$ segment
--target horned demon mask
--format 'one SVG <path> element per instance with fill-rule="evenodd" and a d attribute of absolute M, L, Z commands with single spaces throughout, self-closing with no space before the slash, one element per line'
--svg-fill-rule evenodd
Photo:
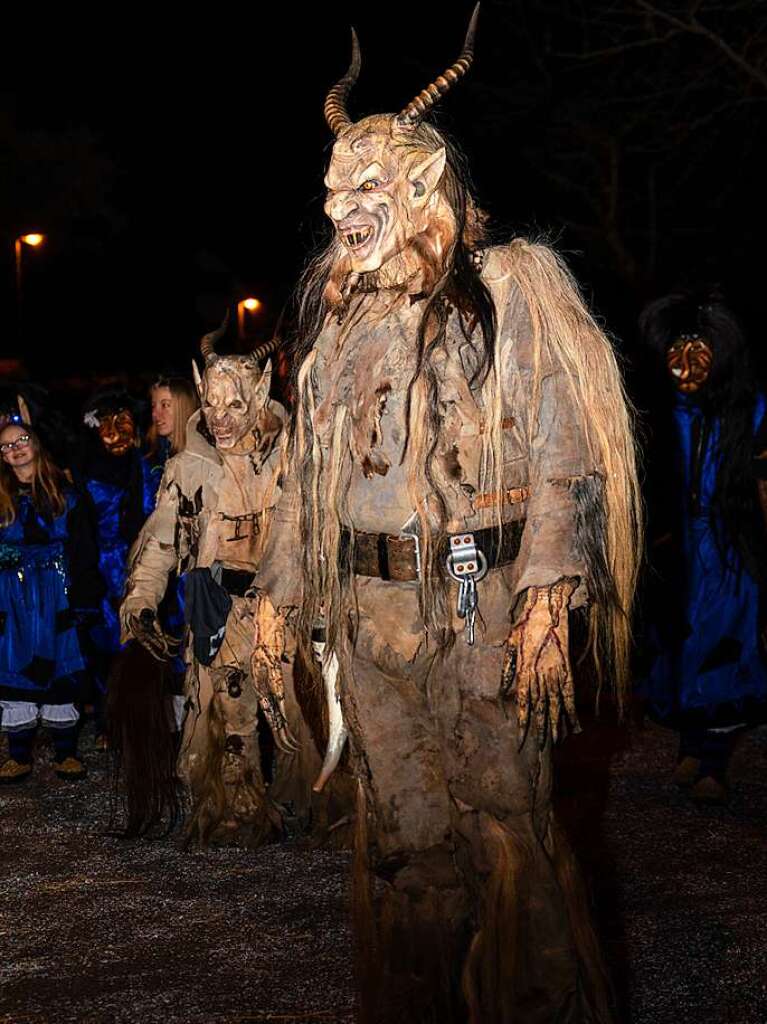
<path fill-rule="evenodd" d="M 374 273 L 421 240 L 424 245 L 440 248 L 454 226 L 452 212 L 439 187 L 446 167 L 446 148 L 438 132 L 419 123 L 432 106 L 467 72 L 472 63 L 475 31 L 479 5 L 474 10 L 462 52 L 459 59 L 396 115 L 375 115 L 354 123 L 347 112 L 346 100 L 358 77 L 361 61 L 357 37 L 352 29 L 352 61 L 346 74 L 329 92 L 324 106 L 325 117 L 336 138 L 325 181 L 328 190 L 324 209 L 333 223 L 338 244 L 352 274 Z M 436 221 L 445 221 L 443 233 L 433 231 Z"/>
<path fill-rule="evenodd" d="M 205 422 L 217 448 L 233 454 L 238 454 L 260 450 L 269 438 L 269 446 L 281 424 L 268 408 L 271 373 L 271 360 L 261 372 L 258 362 L 259 352 L 243 356 L 215 354 L 215 345 L 226 331 L 226 320 L 221 328 L 205 336 L 201 343 L 201 352 L 205 360 L 205 371 L 202 375 L 193 361 L 194 380 L 200 399 Z"/>

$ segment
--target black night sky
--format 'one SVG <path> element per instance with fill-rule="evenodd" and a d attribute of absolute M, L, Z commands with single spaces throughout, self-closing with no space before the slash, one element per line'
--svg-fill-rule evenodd
<path fill-rule="evenodd" d="M 36 379 L 136 370 L 186 369 L 200 334 L 217 322 L 227 304 L 253 293 L 264 302 L 260 334 L 266 338 L 309 253 L 325 236 L 320 196 L 330 140 L 322 115 L 324 94 L 349 63 L 349 24 L 357 27 L 363 54 L 362 76 L 350 102 L 353 115 L 398 109 L 458 55 L 471 2 L 220 6 L 170 15 L 115 7 L 110 21 L 85 18 L 27 32 L 16 69 L 7 68 L 0 103 L 0 225 L 4 240 L 0 287 L 3 356 L 23 356 L 26 372 Z M 755 336 L 761 328 L 764 163 L 761 148 L 767 97 L 767 10 L 764 4 L 698 2 L 483 0 L 474 68 L 466 81 L 444 101 L 438 120 L 468 152 L 479 196 L 492 219 L 498 241 L 518 232 L 547 235 L 565 252 L 592 302 L 630 356 L 633 326 L 643 301 L 681 282 L 718 281 Z M 16 342 L 13 239 L 35 229 L 49 236 L 44 249 L 24 252 L 23 353 Z"/>

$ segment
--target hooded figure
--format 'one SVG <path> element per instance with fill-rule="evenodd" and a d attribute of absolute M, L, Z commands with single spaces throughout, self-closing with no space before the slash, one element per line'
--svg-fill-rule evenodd
<path fill-rule="evenodd" d="M 256 593 L 253 582 L 275 502 L 280 495 L 278 441 L 285 417 L 281 406 L 269 398 L 271 363 L 261 372 L 257 357 L 217 355 L 214 347 L 224 328 L 203 338 L 204 374 L 194 373 L 202 408 L 188 420 L 186 448 L 168 461 L 158 492 L 156 509 L 145 524 L 132 551 L 121 617 L 124 638 L 136 638 L 160 659 L 172 653 L 158 623 L 157 610 L 173 570 L 183 576 L 189 633 L 185 692 L 187 709 L 178 768 L 192 795 L 189 838 L 204 843 L 238 837 L 256 844 L 282 830 L 281 804 L 290 804 L 299 815 L 309 808 L 312 780 L 319 768 L 319 757 L 308 740 L 293 692 L 283 618 L 277 617 L 267 597 Z M 259 710 L 270 727 L 277 750 L 273 784 L 267 794 L 257 732 Z M 254 644 L 259 643 L 260 658 L 254 658 Z M 150 797 L 146 807 L 161 805 Z"/>
<path fill-rule="evenodd" d="M 756 386 L 742 329 L 717 292 L 675 293 L 652 302 L 640 316 L 640 334 L 657 364 L 656 378 L 663 377 L 662 400 L 653 417 L 653 440 L 649 456 L 650 574 L 647 599 L 649 666 L 639 688 L 652 715 L 681 732 L 675 781 L 702 802 L 722 802 L 727 797 L 727 767 L 736 736 L 748 722 L 762 719 L 767 708 L 767 677 L 761 637 L 764 627 L 761 594 L 767 579 L 767 548 L 761 502 L 767 494 L 767 402 Z"/>
<path fill-rule="evenodd" d="M 154 503 L 149 472 L 139 449 L 138 404 L 121 386 L 105 386 L 92 395 L 83 408 L 84 439 L 72 465 L 75 483 L 85 494 L 91 513 L 99 550 L 99 567 L 105 588 L 100 622 L 87 630 L 81 630 L 81 638 L 87 659 L 91 681 L 95 684 L 89 697 L 96 707 L 97 748 L 105 751 L 107 744 L 104 711 L 110 671 L 115 657 L 121 649 L 118 611 L 124 588 L 129 550 Z"/>
<path fill-rule="evenodd" d="M 325 180 L 333 240 L 310 266 L 301 287 L 290 463 L 258 580 L 280 611 L 296 608 L 301 646 L 324 629 L 324 675 L 335 682 L 358 786 L 354 907 L 363 1021 L 589 1022 L 609 1019 L 598 954 L 569 854 L 551 815 L 551 744 L 577 722 L 568 645 L 568 615 L 579 608 L 589 618 L 593 652 L 622 690 L 638 550 L 639 505 L 630 420 L 612 348 L 588 312 L 567 269 L 550 249 L 521 240 L 489 248 L 461 155 L 423 116 L 472 63 L 476 11 L 460 58 L 400 112 L 352 121 L 345 104 L 361 65 L 355 36 L 352 67 L 327 97 L 325 115 L 336 138 Z"/>

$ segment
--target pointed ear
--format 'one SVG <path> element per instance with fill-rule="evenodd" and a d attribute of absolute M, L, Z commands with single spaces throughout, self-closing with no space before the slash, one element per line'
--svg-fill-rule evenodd
<path fill-rule="evenodd" d="M 17 405 L 22 422 L 27 425 L 31 425 L 31 421 L 29 409 L 25 399 L 21 394 L 17 394 Z"/>
<path fill-rule="evenodd" d="M 258 409 L 262 407 L 268 402 L 271 382 L 272 368 L 272 363 L 270 358 L 265 366 L 255 390 L 255 405 Z"/>
<path fill-rule="evenodd" d="M 202 381 L 196 361 L 197 360 L 192 359 L 192 370 L 194 383 L 200 400 L 202 400 Z"/>
<path fill-rule="evenodd" d="M 439 184 L 445 168 L 446 160 L 446 149 L 442 147 L 434 153 L 430 154 L 411 169 L 408 174 L 408 178 L 413 188 L 414 196 L 412 202 L 417 206 L 424 206 Z"/>

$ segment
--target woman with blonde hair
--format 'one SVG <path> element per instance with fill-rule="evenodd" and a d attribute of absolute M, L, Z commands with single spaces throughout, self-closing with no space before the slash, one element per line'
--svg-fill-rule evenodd
<path fill-rule="evenodd" d="M 98 616 L 103 586 L 98 570 L 98 554 L 85 506 L 66 476 L 53 462 L 34 430 L 25 422 L 9 422 L 0 429 L 0 708 L 2 712 L 0 727 L 8 736 L 9 757 L 0 768 L 0 784 L 22 783 L 32 772 L 32 749 L 38 723 L 49 727 L 54 742 L 56 775 L 67 780 L 83 779 L 85 770 L 76 750 L 78 713 L 76 707 L 84 664 L 76 626 Z"/>
<path fill-rule="evenodd" d="M 147 451 L 145 457 L 146 466 L 149 472 L 150 485 L 156 493 L 167 459 L 184 449 L 186 442 L 186 427 L 188 419 L 199 406 L 199 398 L 192 382 L 182 377 L 159 377 L 151 386 L 150 393 L 152 423 L 147 433 Z"/>
<path fill-rule="evenodd" d="M 142 468 L 146 512 L 150 512 L 156 498 L 167 460 L 186 448 L 186 426 L 190 416 L 199 408 L 200 402 L 194 385 L 183 377 L 167 376 L 157 378 L 150 390 L 152 424 L 147 432 L 147 448 L 142 461 Z M 172 706 L 176 725 L 180 727 L 185 711 L 183 688 L 185 669 L 183 650 L 185 628 L 183 579 L 172 572 L 169 579 L 165 596 L 158 610 L 164 633 L 175 640 L 178 648 L 166 666 L 163 676 L 167 694 Z M 135 675 L 125 668 L 128 660 L 114 676 L 110 696 L 112 721 L 120 718 L 119 706 L 122 700 L 133 701 L 139 699 Z M 154 678 L 148 676 L 142 681 L 151 688 L 154 684 Z M 119 681 L 126 678 L 127 688 Z M 113 737 L 119 749 L 120 739 Z"/>

